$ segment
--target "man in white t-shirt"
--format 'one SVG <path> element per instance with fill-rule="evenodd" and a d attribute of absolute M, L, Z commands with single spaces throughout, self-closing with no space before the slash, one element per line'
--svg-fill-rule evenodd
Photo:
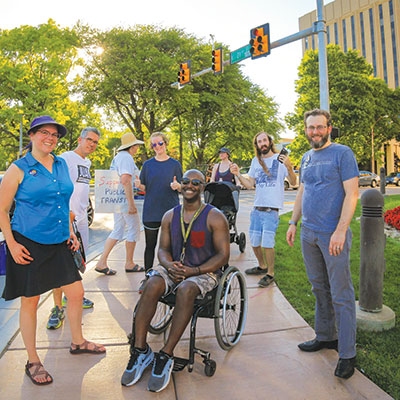
<path fill-rule="evenodd" d="M 248 174 L 249 178 L 245 178 L 240 174 L 237 164 L 231 164 L 231 172 L 239 178 L 241 184 L 249 189 L 255 187 L 255 191 L 254 208 L 251 212 L 249 234 L 251 244 L 259 265 L 244 271 L 249 275 L 264 275 L 257 284 L 261 287 L 266 287 L 274 281 L 275 245 L 275 236 L 279 221 L 279 210 L 283 208 L 284 198 L 284 180 L 287 175 L 290 184 L 295 185 L 297 178 L 294 172 L 293 167 L 288 156 L 283 154 L 278 155 L 275 149 L 272 137 L 264 132 L 260 132 L 254 137 L 253 142 L 256 156 L 252 160 L 251 166 Z"/>
<path fill-rule="evenodd" d="M 87 251 L 89 243 L 89 232 L 87 212 L 89 201 L 89 185 L 91 177 L 90 170 L 91 162 L 87 157 L 95 151 L 100 137 L 100 133 L 98 129 L 92 127 L 88 127 L 83 129 L 78 140 L 78 146 L 72 151 L 67 151 L 59 156 L 64 158 L 68 166 L 70 177 L 74 185 L 74 190 L 70 200 L 70 210 L 76 222 L 77 228 L 81 235 L 84 250 Z M 53 296 L 55 305 L 51 312 L 47 325 L 47 329 L 56 329 L 60 327 L 64 318 L 64 313 L 62 303 L 66 303 L 66 298 L 62 299 L 62 293 L 61 289 L 53 289 Z M 83 308 L 92 308 L 94 304 L 92 301 L 84 297 L 83 302 Z"/>

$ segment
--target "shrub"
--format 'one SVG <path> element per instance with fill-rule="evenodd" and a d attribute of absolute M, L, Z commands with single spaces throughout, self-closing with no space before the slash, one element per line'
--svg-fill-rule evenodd
<path fill-rule="evenodd" d="M 397 207 L 393 209 L 389 210 L 387 210 L 384 214 L 384 219 L 385 223 L 394 228 L 398 230 L 400 230 L 400 206 Z"/>

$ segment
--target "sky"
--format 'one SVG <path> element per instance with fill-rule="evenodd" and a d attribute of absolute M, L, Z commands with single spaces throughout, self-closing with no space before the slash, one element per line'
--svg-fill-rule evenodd
<path fill-rule="evenodd" d="M 197 2 L 181 0 L 153 0 L 149 1 L 125 0 L 114 0 L 105 2 L 97 0 L 71 0 L 64 2 L 53 0 L 1 0 L 0 11 L 0 29 L 10 29 L 24 25 L 36 26 L 47 22 L 51 17 L 60 27 L 73 27 L 78 20 L 95 28 L 108 29 L 115 27 L 132 27 L 137 24 L 151 24 L 166 27 L 176 27 L 207 41 L 213 37 L 216 42 L 228 46 L 231 52 L 248 44 L 250 37 L 250 29 L 269 22 L 271 43 L 299 32 L 298 21 L 299 17 L 316 9 L 318 0 L 204 0 Z M 253 60 L 249 59 L 241 62 L 243 73 L 254 83 L 260 86 L 279 105 L 280 117 L 293 110 L 297 95 L 294 90 L 294 83 L 297 78 L 297 69 L 300 63 L 302 54 L 301 40 L 272 49 L 269 56 Z M 288 131 L 282 137 L 289 137 L 294 135 Z M 228 60 L 228 54 L 223 58 Z M 330 2 L 325 0 L 324 4 Z"/>

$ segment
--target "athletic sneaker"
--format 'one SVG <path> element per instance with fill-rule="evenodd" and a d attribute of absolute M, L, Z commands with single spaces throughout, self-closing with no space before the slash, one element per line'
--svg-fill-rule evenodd
<path fill-rule="evenodd" d="M 250 275 L 263 275 L 269 270 L 266 268 L 261 268 L 258 266 L 257 266 L 245 270 L 245 274 Z"/>
<path fill-rule="evenodd" d="M 258 285 L 260 287 L 265 287 L 269 286 L 273 281 L 274 283 L 274 277 L 270 275 L 266 274 L 264 277 L 259 280 Z"/>
<path fill-rule="evenodd" d="M 61 309 L 57 306 L 55 306 L 51 311 L 51 312 L 47 325 L 47 329 L 57 329 L 61 326 L 64 319 L 65 318 L 64 311 L 61 307 Z"/>
<path fill-rule="evenodd" d="M 93 308 L 94 304 L 94 302 L 84 297 L 83 300 L 82 304 L 82 308 L 85 309 Z M 66 307 L 67 303 L 67 298 L 64 296 L 62 300 L 62 306 L 65 307 Z"/>
<path fill-rule="evenodd" d="M 121 378 L 121 384 L 125 386 L 130 386 L 135 384 L 141 377 L 145 369 L 152 363 L 154 358 L 154 354 L 149 345 L 147 344 L 146 351 L 142 352 L 135 348 L 132 350 L 128 364 Z"/>
<path fill-rule="evenodd" d="M 163 390 L 168 384 L 170 380 L 172 370 L 173 370 L 174 358 L 161 351 L 155 355 L 155 360 L 153 364 L 152 373 L 148 383 L 148 390 L 154 392 L 159 392 Z"/>

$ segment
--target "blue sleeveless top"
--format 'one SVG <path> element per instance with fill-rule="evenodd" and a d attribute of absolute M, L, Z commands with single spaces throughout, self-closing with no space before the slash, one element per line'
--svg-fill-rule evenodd
<path fill-rule="evenodd" d="M 192 267 L 196 267 L 201 265 L 214 255 L 215 253 L 211 232 L 207 229 L 207 217 L 210 211 L 214 207 L 207 203 L 201 212 L 193 223 L 187 242 L 185 253 L 184 265 Z M 182 205 L 178 205 L 173 210 L 173 215 L 170 227 L 172 254 L 173 260 L 178 261 L 180 258 L 183 246 L 183 238 L 180 219 L 181 209 Z"/>

